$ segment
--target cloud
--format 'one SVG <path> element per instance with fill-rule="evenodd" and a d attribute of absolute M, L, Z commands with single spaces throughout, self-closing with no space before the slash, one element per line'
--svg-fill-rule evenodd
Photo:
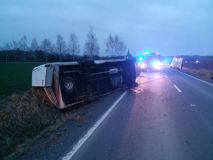
<path fill-rule="evenodd" d="M 213 8 L 213 2 L 210 0 L 186 0 L 134 0 L 136 1 L 128 0 L 80 0 L 76 1 L 64 0 L 26 0 L 2 0 L 0 3 L 0 18 L 1 22 L 0 29 L 0 45 L 3 45 L 4 43 L 13 39 L 17 40 L 25 33 L 31 40 L 34 36 L 40 40 L 46 37 L 54 41 L 57 34 L 60 33 L 67 39 L 70 32 L 76 32 L 83 46 L 84 40 L 89 29 L 92 25 L 99 41 L 103 52 L 105 51 L 105 42 L 106 38 L 109 33 L 118 34 L 124 39 L 132 51 L 136 53 L 145 48 L 151 48 L 165 54 L 184 54 L 190 51 L 193 53 L 200 53 L 213 54 L 213 45 L 210 44 L 213 40 L 212 34 L 213 23 L 211 19 L 213 15 L 212 6 Z"/>

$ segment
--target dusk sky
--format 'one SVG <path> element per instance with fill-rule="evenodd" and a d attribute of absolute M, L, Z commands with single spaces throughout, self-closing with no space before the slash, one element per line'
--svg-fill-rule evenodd
<path fill-rule="evenodd" d="M 105 53 L 105 42 L 107 37 L 110 33 L 119 35 L 127 45 L 131 52 L 135 54 L 139 53 L 145 49 L 150 49 L 158 52 L 164 55 L 195 54 L 206 55 L 213 55 L 213 0 L 0 0 L 0 46 L 2 47 L 7 42 L 14 40 L 18 41 L 25 33 L 27 36 L 29 44 L 34 36 L 40 42 L 42 39 L 47 38 L 54 42 L 58 33 L 62 34 L 67 42 L 71 32 L 75 32 L 79 39 L 82 48 L 90 27 L 92 27 L 98 39 L 101 49 L 101 54 Z"/>

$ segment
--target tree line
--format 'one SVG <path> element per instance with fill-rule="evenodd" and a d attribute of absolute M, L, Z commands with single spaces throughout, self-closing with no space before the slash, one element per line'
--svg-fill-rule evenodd
<path fill-rule="evenodd" d="M 27 36 L 23 35 L 19 41 L 12 40 L 11 42 L 7 42 L 0 52 L 0 62 L 17 62 L 21 61 L 32 62 L 46 62 L 61 61 L 59 62 L 66 61 L 71 61 L 78 60 L 83 58 L 90 59 L 100 59 L 100 47 L 97 40 L 96 36 L 93 31 L 93 29 L 90 29 L 87 36 L 85 43 L 83 48 L 82 46 L 82 55 L 81 50 L 80 44 L 78 38 L 74 32 L 70 34 L 68 42 L 65 41 L 64 37 L 60 34 L 57 35 L 55 43 L 52 43 L 49 39 L 45 38 L 39 44 L 36 38 L 33 38 L 29 46 L 28 43 Z M 106 43 L 106 48 L 105 52 L 107 57 L 114 57 L 125 56 L 127 48 L 126 45 L 118 35 L 114 35 L 110 34 L 107 38 Z"/>

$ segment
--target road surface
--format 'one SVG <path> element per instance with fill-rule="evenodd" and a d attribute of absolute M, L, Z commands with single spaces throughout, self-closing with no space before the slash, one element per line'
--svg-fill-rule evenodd
<path fill-rule="evenodd" d="M 105 118 L 92 132 L 88 137 L 78 138 L 82 144 L 78 145 L 79 141 L 75 141 L 71 144 L 63 143 L 66 147 L 64 147 L 63 152 L 56 154 L 57 156 L 52 155 L 51 159 L 76 160 L 163 160 L 213 160 L 213 86 L 186 75 L 178 71 L 169 69 L 159 72 L 143 73 L 137 78 L 138 86 L 124 94 Z M 77 143 L 77 148 L 73 154 L 73 149 Z M 48 160 L 48 154 L 42 158 Z M 111 103 L 107 104 L 110 107 L 117 97 Z M 89 129 L 88 127 L 84 133 L 86 134 Z"/>

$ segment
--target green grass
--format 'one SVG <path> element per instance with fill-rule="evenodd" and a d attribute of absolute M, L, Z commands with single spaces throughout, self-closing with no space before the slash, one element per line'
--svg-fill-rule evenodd
<path fill-rule="evenodd" d="M 0 63 L 0 99 L 2 99 L 14 93 L 15 93 L 19 94 L 28 89 L 31 87 L 31 81 L 32 69 L 36 66 L 40 65 L 40 63 L 25 63 L 19 62 L 21 63 Z"/>
<path fill-rule="evenodd" d="M 34 143 L 34 138 L 38 136 L 47 129 L 57 127 L 56 123 L 57 124 L 61 124 L 68 118 L 67 114 L 68 113 L 64 114 L 54 106 L 50 102 L 45 93 L 42 89 L 36 88 L 31 89 L 31 83 L 32 69 L 36 66 L 40 65 L 42 63 L 0 63 L 0 159 L 8 158 L 15 159 L 10 157 L 15 157 L 27 151 L 27 149 L 31 147 L 31 143 Z M 70 117 L 72 114 L 70 112 Z"/>
<path fill-rule="evenodd" d="M 190 74 L 195 76 L 196 77 L 197 77 L 206 81 L 208 81 L 212 83 L 213 81 L 213 71 L 210 69 L 203 69 L 205 68 L 198 69 L 183 67 L 183 71 L 184 71 Z"/>

